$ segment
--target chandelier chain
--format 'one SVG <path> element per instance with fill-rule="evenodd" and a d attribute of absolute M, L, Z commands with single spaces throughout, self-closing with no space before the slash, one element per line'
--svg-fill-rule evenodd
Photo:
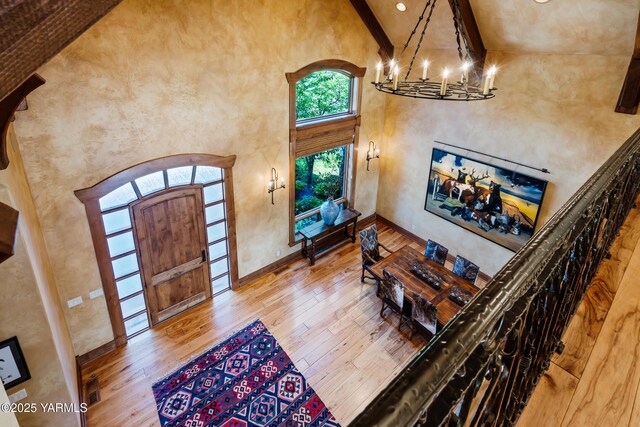
<path fill-rule="evenodd" d="M 416 58 L 419 51 L 427 29 L 429 23 L 433 13 L 436 2 L 436 0 L 433 0 L 430 10 L 425 22 L 419 41 L 415 50 L 406 74 L 404 80 L 407 80 L 411 71 Z M 427 2 L 427 6 L 430 4 Z"/>
<path fill-rule="evenodd" d="M 416 24 L 408 38 L 399 57 L 399 59 L 403 55 L 409 44 L 412 38 L 415 34 L 417 29 L 424 18 L 424 15 L 432 0 L 428 0 L 426 3 L 424 8 Z M 435 6 L 435 0 L 433 0 Z"/>
<path fill-rule="evenodd" d="M 462 49 L 460 39 L 461 31 L 460 33 L 461 22 L 459 22 L 460 17 L 459 16 L 459 7 L 458 0 L 451 0 L 454 6 L 453 11 L 453 20 L 454 24 L 457 47 L 459 58 L 461 61 L 465 61 L 465 58 L 462 52 Z M 463 31 L 464 34 L 464 30 Z"/>
<path fill-rule="evenodd" d="M 459 0 L 452 0 L 454 7 L 454 24 L 455 28 L 458 47 L 459 57 L 461 61 L 466 61 L 474 62 L 468 43 L 468 39 L 466 35 L 465 28 L 462 19 L 462 14 L 459 2 Z M 480 81 L 481 80 L 477 72 L 476 67 L 472 67 L 471 71 L 476 81 Z M 465 47 L 464 59 L 460 42 L 460 35 Z"/>

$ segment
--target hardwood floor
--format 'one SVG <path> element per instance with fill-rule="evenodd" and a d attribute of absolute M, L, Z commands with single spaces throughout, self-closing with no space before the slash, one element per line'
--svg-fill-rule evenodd
<path fill-rule="evenodd" d="M 612 258 L 605 260 L 563 338 L 566 347 L 562 355 L 553 357 L 550 369 L 544 375 L 518 423 L 518 427 L 540 426 L 551 427 L 560 427 L 640 426 L 640 365 L 640 290 L 637 285 L 640 274 L 640 211 L 632 210 L 611 250 Z"/>
<path fill-rule="evenodd" d="M 151 386 L 158 378 L 214 345 L 255 318 L 262 320 L 341 423 L 347 425 L 398 372 L 427 341 L 418 334 L 409 342 L 406 331 L 401 334 L 395 327 L 398 319 L 392 314 L 387 321 L 379 317 L 380 301 L 375 295 L 375 287 L 370 279 L 360 284 L 361 259 L 359 243 L 347 245 L 320 259 L 311 268 L 306 260 L 295 261 L 234 291 L 227 292 L 163 323 L 133 339 L 125 346 L 83 367 L 83 379 L 85 383 L 95 376 L 100 380 L 102 401 L 89 408 L 87 416 L 88 426 L 159 426 Z M 379 224 L 380 240 L 391 249 L 397 249 L 412 241 L 385 226 Z M 411 243 L 417 249 L 422 249 L 417 243 Z"/>
<path fill-rule="evenodd" d="M 227 292 L 188 311 L 131 340 L 128 345 L 90 363 L 82 369 L 85 383 L 95 376 L 100 380 L 102 401 L 90 408 L 87 416 L 88 426 L 159 426 L 151 384 L 164 374 L 186 362 L 254 319 L 260 317 L 342 424 L 347 425 L 424 345 L 426 340 L 418 335 L 410 341 L 394 327 L 397 319 L 382 320 L 379 316 L 380 303 L 371 280 L 360 284 L 360 250 L 357 244 L 345 246 L 322 258 L 311 268 L 306 260 L 297 260 L 234 291 Z M 637 363 L 640 353 L 640 292 L 637 288 L 637 278 L 640 274 L 640 211 L 633 209 L 611 251 L 612 257 L 604 262 L 563 338 L 566 345 L 564 354 L 554 356 L 550 369 L 545 373 L 518 423 L 518 427 L 640 426 L 640 370 Z M 422 246 L 378 223 L 381 242 L 394 250 L 408 244 L 419 250 Z"/>

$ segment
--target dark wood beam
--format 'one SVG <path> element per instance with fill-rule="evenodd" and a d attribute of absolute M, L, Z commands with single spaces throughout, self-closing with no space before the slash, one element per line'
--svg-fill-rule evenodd
<path fill-rule="evenodd" d="M 479 78 L 482 76 L 486 53 L 486 49 L 483 43 L 481 35 L 469 0 L 448 0 L 455 17 L 457 15 L 455 3 L 458 3 L 460 11 L 460 15 L 457 19 L 459 26 L 464 29 L 464 33 L 469 50 L 474 63 L 474 67 Z"/>
<path fill-rule="evenodd" d="M 18 211 L 7 205 L 1 202 L 0 203 L 0 263 L 1 263 L 13 255 L 19 215 Z"/>
<path fill-rule="evenodd" d="M 38 87 L 45 83 L 45 80 L 37 74 L 33 74 L 16 89 L 0 101 L 0 170 L 6 169 L 9 163 L 7 148 L 8 143 L 7 138 L 8 128 L 14 114 L 27 95 Z"/>
<path fill-rule="evenodd" d="M 624 82 L 621 91 L 615 110 L 616 112 L 635 115 L 637 111 L 640 100 L 640 18 L 638 19 L 634 51 L 632 56 Z"/>
<path fill-rule="evenodd" d="M 380 48 L 378 52 L 384 64 L 387 63 L 393 58 L 394 51 L 394 47 L 387 35 L 365 0 L 350 0 L 353 6 L 372 35 L 378 44 Z"/>
<path fill-rule="evenodd" d="M 117 5 L 122 0 L 15 0 L 5 7 L 6 2 L 0 2 L 0 51 L 0 100 L 4 98 L 23 82 L 41 66 L 58 53 Z"/>

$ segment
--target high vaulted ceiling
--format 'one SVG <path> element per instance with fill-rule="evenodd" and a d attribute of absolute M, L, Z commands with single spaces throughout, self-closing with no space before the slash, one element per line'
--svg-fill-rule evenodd
<path fill-rule="evenodd" d="M 551 0 L 545 4 L 539 4 L 531 0 L 470 0 L 485 47 L 490 51 L 531 52 L 569 54 L 632 55 L 640 7 L 640 0 Z M 398 0 L 366 0 L 395 47 L 401 49 L 424 7 L 426 0 L 403 0 L 407 7 L 406 12 L 399 12 L 395 6 Z M 424 44 L 429 49 L 456 49 L 453 25 L 453 16 L 447 0 L 438 0 Z"/>

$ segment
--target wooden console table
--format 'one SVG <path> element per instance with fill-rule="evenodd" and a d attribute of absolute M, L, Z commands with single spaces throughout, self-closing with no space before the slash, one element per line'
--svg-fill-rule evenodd
<path fill-rule="evenodd" d="M 333 225 L 327 225 L 321 220 L 304 228 L 299 231 L 303 237 L 302 246 L 302 255 L 310 259 L 310 264 L 314 265 L 317 257 L 323 253 L 349 240 L 349 239 L 354 243 L 356 239 L 356 230 L 357 218 L 362 214 L 353 208 L 349 208 L 340 212 L 340 213 Z M 351 234 L 348 232 L 351 224 L 352 226 Z M 342 236 L 337 235 L 342 231 Z"/>

